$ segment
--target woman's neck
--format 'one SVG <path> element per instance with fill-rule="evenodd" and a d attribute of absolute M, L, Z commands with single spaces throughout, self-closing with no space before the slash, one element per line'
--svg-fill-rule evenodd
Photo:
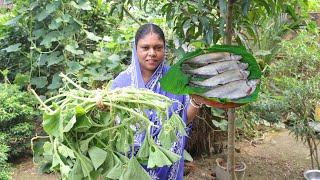
<path fill-rule="evenodd" d="M 141 70 L 143 80 L 145 84 L 150 80 L 154 72 L 146 70 L 141 69 L 143 70 Z"/>

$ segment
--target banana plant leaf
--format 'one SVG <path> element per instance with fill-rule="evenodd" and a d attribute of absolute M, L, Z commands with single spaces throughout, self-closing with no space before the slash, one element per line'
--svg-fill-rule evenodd
<path fill-rule="evenodd" d="M 248 80 L 255 79 L 261 79 L 261 72 L 258 64 L 252 54 L 247 51 L 243 46 L 223 45 L 215 45 L 211 47 L 206 49 L 198 49 L 193 52 L 186 53 L 178 62 L 171 67 L 167 74 L 160 79 L 161 88 L 166 91 L 175 94 L 195 94 L 200 95 L 209 89 L 199 87 L 195 87 L 189 86 L 189 82 L 191 78 L 191 75 L 185 74 L 182 70 L 182 64 L 187 60 L 194 57 L 204 54 L 216 52 L 227 52 L 242 56 L 241 62 L 248 63 L 249 65 L 248 69 L 247 69 L 250 73 Z M 255 101 L 257 100 L 260 89 L 260 83 L 258 83 L 256 88 L 254 92 L 249 96 L 242 98 L 234 100 L 229 99 L 225 98 L 207 98 L 207 99 L 218 102 L 222 103 L 231 102 L 239 104 L 243 104 Z"/>

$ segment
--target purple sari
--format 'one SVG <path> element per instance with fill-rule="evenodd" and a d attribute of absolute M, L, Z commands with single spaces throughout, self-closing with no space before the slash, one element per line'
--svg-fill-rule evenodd
<path fill-rule="evenodd" d="M 112 84 L 111 89 L 120 88 L 129 86 L 137 88 L 146 88 L 151 90 L 156 93 L 166 96 L 172 100 L 173 104 L 170 111 L 168 112 L 170 117 L 173 111 L 179 114 L 182 118 L 186 124 L 187 122 L 187 116 L 188 96 L 184 95 L 176 95 L 166 92 L 161 89 L 160 85 L 159 80 L 169 69 L 169 67 L 165 65 L 165 60 L 157 67 L 150 80 L 145 84 L 143 80 L 138 59 L 136 50 L 135 45 L 133 45 L 132 56 L 132 60 L 130 66 L 124 71 L 119 74 L 115 79 Z M 178 136 L 178 141 L 174 143 L 170 150 L 183 157 L 178 161 L 169 167 L 165 166 L 160 168 L 150 169 L 144 167 L 147 171 L 153 180 L 183 180 L 184 162 L 183 153 L 186 141 L 185 142 L 185 137 Z M 161 125 L 161 121 L 157 117 L 156 113 L 153 111 L 147 111 L 150 121 L 159 126 L 160 128 L 155 128 L 151 129 L 152 136 L 154 137 L 157 143 L 157 137 L 160 131 Z M 140 148 L 144 139 L 145 134 L 135 134 L 135 150 Z"/>

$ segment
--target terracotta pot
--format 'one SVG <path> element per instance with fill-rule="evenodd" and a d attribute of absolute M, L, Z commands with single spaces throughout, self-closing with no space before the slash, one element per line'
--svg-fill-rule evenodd
<path fill-rule="evenodd" d="M 217 158 L 216 161 L 216 165 L 215 172 L 217 180 L 228 180 L 228 174 L 226 165 L 226 161 L 221 158 Z M 243 180 L 245 175 L 246 165 L 244 162 L 240 162 L 236 164 L 235 172 L 237 180 Z"/>

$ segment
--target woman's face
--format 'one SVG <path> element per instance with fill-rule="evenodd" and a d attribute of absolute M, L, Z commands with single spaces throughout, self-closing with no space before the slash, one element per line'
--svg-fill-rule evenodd
<path fill-rule="evenodd" d="M 155 33 L 152 32 L 146 35 L 137 42 L 137 53 L 141 69 L 147 71 L 154 72 L 159 65 L 159 64 L 163 62 L 165 54 L 164 49 L 164 43 L 162 39 Z"/>

